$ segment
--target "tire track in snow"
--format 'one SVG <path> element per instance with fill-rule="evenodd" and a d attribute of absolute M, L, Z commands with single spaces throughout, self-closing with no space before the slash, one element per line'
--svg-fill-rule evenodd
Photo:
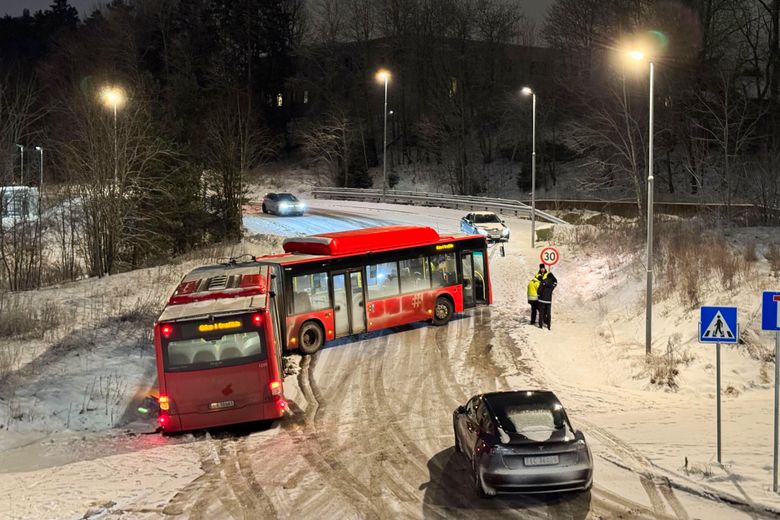
<path fill-rule="evenodd" d="M 327 439 L 324 434 L 315 423 L 315 419 L 321 412 L 324 402 L 318 400 L 317 395 L 322 399 L 322 395 L 313 380 L 313 366 L 312 358 L 316 358 L 322 354 L 318 353 L 313 356 L 306 356 L 301 364 L 301 371 L 299 378 L 301 389 L 308 403 L 306 410 L 306 418 L 304 428 L 307 437 L 300 445 L 304 450 L 303 457 L 329 486 L 336 490 L 348 500 L 351 507 L 362 513 L 364 518 L 379 518 L 380 515 L 372 501 L 372 493 L 362 482 L 354 478 L 352 474 L 333 456 L 325 457 L 329 451 Z M 312 446 L 312 442 L 317 444 L 316 448 Z"/>

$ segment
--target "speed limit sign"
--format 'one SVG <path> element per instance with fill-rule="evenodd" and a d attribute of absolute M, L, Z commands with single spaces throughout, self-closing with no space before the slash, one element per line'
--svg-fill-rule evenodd
<path fill-rule="evenodd" d="M 559 252 L 555 248 L 551 247 L 546 247 L 541 251 L 540 256 L 540 261 L 545 264 L 549 266 L 555 265 L 559 261 L 560 257 Z"/>

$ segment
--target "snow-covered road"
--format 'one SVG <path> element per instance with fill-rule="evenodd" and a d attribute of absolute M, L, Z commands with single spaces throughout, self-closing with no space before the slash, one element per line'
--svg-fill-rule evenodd
<path fill-rule="evenodd" d="M 504 258 L 492 251 L 491 264 L 495 305 L 472 310 L 442 328 L 418 324 L 335 342 L 310 358 L 302 358 L 300 374 L 286 378 L 285 388 L 295 415 L 266 429 L 239 429 L 167 439 L 159 437 L 141 449 L 53 467 L 31 466 L 25 472 L 17 459 L 14 473 L 0 473 L 0 518 L 80 518 L 91 509 L 92 518 L 507 518 L 592 519 L 603 518 L 735 519 L 764 517 L 674 487 L 655 473 L 638 451 L 583 414 L 588 408 L 567 388 L 563 396 L 575 424 L 586 432 L 595 456 L 595 484 L 590 496 L 476 499 L 466 461 L 453 450 L 451 411 L 475 393 L 515 387 L 555 389 L 554 366 L 539 370 L 540 361 L 531 345 L 554 348 L 557 334 L 528 328 L 522 291 L 535 262 L 527 243 L 529 223 L 509 218 L 513 239 Z M 426 224 L 444 233 L 456 231 L 462 211 L 342 202 L 312 201 L 309 216 L 289 218 L 247 214 L 244 225 L 253 233 L 290 236 L 383 224 Z M 585 400 L 605 398 L 589 393 Z M 577 359 L 557 359 L 566 363 L 577 363 Z"/>

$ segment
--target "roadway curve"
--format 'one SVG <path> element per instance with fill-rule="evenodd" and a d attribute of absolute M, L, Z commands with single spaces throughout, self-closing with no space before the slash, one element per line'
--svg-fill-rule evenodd
<path fill-rule="evenodd" d="M 750 513 L 671 488 L 666 480 L 656 479 L 639 453 L 596 426 L 584 427 L 596 457 L 595 483 L 592 493 L 561 497 L 476 499 L 467 462 L 453 451 L 451 411 L 476 392 L 506 389 L 509 385 L 490 350 L 498 349 L 514 357 L 515 374 L 521 374 L 529 388 L 547 386 L 525 364 L 530 354 L 506 332 L 519 321 L 503 303 L 514 296 L 505 292 L 501 279 L 513 255 L 503 258 L 491 253 L 497 303 L 491 307 L 472 310 L 442 328 L 417 324 L 337 342 L 309 358 L 303 358 L 298 375 L 286 379 L 286 389 L 293 397 L 293 416 L 269 427 L 271 431 L 234 430 L 206 436 L 191 445 L 200 454 L 203 475 L 178 492 L 161 511 L 166 515 L 194 518 L 523 518 L 579 519 L 592 518 L 758 518 L 757 513 Z M 317 201 L 308 217 L 282 218 L 250 214 L 244 222 L 253 232 L 290 235 L 384 224 L 430 224 L 444 232 L 456 231 L 459 211 Z M 611 459 L 632 459 L 625 466 L 647 469 L 637 473 L 605 461 L 605 454 Z M 522 231 L 526 224 L 513 219 L 513 232 Z"/>

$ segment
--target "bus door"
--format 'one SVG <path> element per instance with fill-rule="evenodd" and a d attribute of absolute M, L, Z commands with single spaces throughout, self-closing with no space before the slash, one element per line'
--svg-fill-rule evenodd
<path fill-rule="evenodd" d="M 361 333 L 366 330 L 365 304 L 363 274 L 361 269 L 352 270 L 332 273 L 333 294 L 335 329 L 335 335 L 338 337 Z"/>
<path fill-rule="evenodd" d="M 483 251 L 460 252 L 463 290 L 464 307 L 472 307 L 477 304 L 483 304 L 487 303 L 487 289 L 485 273 L 485 256 Z"/>

